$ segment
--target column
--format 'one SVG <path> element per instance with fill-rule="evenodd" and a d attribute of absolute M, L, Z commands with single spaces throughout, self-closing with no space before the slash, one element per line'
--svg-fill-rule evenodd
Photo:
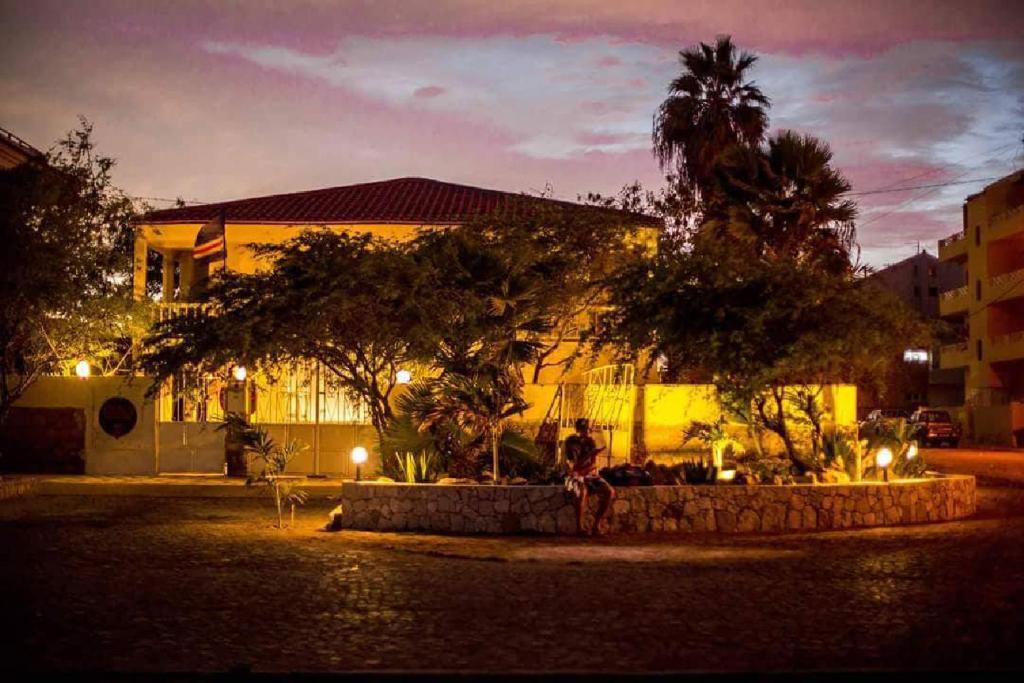
<path fill-rule="evenodd" d="M 162 272 L 162 301 L 165 303 L 171 303 L 174 299 L 174 273 L 175 259 L 174 252 L 170 251 L 166 251 L 163 255 Z"/>
<path fill-rule="evenodd" d="M 148 245 L 144 237 L 137 230 L 134 244 L 133 267 L 133 295 L 136 300 L 141 300 L 146 297 Z"/>

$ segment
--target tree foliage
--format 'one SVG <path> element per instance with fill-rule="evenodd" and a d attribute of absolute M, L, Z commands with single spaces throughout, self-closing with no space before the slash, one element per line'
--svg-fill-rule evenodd
<path fill-rule="evenodd" d="M 714 168 L 720 154 L 735 144 L 757 145 L 767 132 L 769 100 L 754 82 L 748 80 L 748 72 L 758 59 L 754 54 L 739 52 L 729 36 L 720 36 L 713 45 L 703 43 L 679 52 L 679 60 L 683 70 L 670 84 L 667 97 L 654 116 L 653 136 L 654 152 L 662 167 L 673 170 L 680 188 L 696 198 L 707 198 L 714 186 Z"/>
<path fill-rule="evenodd" d="M 134 235 L 132 222 L 136 214 L 132 201 L 112 184 L 113 159 L 98 154 L 93 146 L 91 125 L 84 119 L 80 128 L 68 134 L 44 158 L 31 160 L 0 172 L 0 288 L 0 422 L 4 419 L 11 404 L 43 373 L 66 372 L 78 359 L 86 359 L 106 373 L 126 368 L 131 338 L 148 324 L 145 310 L 131 302 L 131 282 Z"/>

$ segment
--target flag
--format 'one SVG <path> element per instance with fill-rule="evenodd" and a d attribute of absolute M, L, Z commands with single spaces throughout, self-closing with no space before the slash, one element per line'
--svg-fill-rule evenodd
<path fill-rule="evenodd" d="M 194 260 L 198 260 L 213 257 L 218 257 L 222 258 L 226 256 L 225 231 L 224 215 L 223 214 L 202 226 L 196 238 L 192 254 Z"/>

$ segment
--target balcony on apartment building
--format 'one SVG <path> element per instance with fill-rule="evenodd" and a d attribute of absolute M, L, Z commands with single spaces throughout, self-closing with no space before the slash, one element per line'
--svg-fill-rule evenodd
<path fill-rule="evenodd" d="M 1024 232 L 1024 204 L 1020 204 L 1000 212 L 990 218 L 987 232 L 990 240 L 1000 240 L 1015 237 Z"/>
<path fill-rule="evenodd" d="M 969 346 L 967 341 L 941 346 L 939 350 L 939 368 L 945 370 L 966 367 L 970 361 Z"/>
<path fill-rule="evenodd" d="M 965 285 L 956 289 L 945 291 L 940 294 L 939 301 L 939 314 L 944 317 L 967 313 L 969 299 L 968 294 L 968 287 Z"/>
<path fill-rule="evenodd" d="M 966 261 L 967 257 L 967 241 L 964 231 L 959 232 L 939 240 L 939 259 L 943 261 Z"/>
<path fill-rule="evenodd" d="M 1024 359 L 1024 330 L 1017 331 L 993 336 L 990 341 L 988 356 L 990 362 L 996 363 Z"/>

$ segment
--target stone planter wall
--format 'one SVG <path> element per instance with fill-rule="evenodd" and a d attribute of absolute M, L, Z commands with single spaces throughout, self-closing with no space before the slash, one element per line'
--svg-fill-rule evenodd
<path fill-rule="evenodd" d="M 971 516 L 975 510 L 975 479 L 967 475 L 878 483 L 777 486 L 662 486 L 619 488 L 610 527 L 612 532 L 712 532 L 731 533 L 823 530 L 951 520 Z M 361 482 L 344 482 L 342 493 L 342 528 L 383 531 L 416 530 L 450 533 L 573 533 L 576 525 L 570 497 L 560 486 L 450 486 Z M 591 515 L 597 502 L 590 500 Z"/>
<path fill-rule="evenodd" d="M 19 497 L 27 494 L 32 491 L 35 487 L 37 479 L 32 477 L 5 477 L 0 479 L 0 501 Z"/>

